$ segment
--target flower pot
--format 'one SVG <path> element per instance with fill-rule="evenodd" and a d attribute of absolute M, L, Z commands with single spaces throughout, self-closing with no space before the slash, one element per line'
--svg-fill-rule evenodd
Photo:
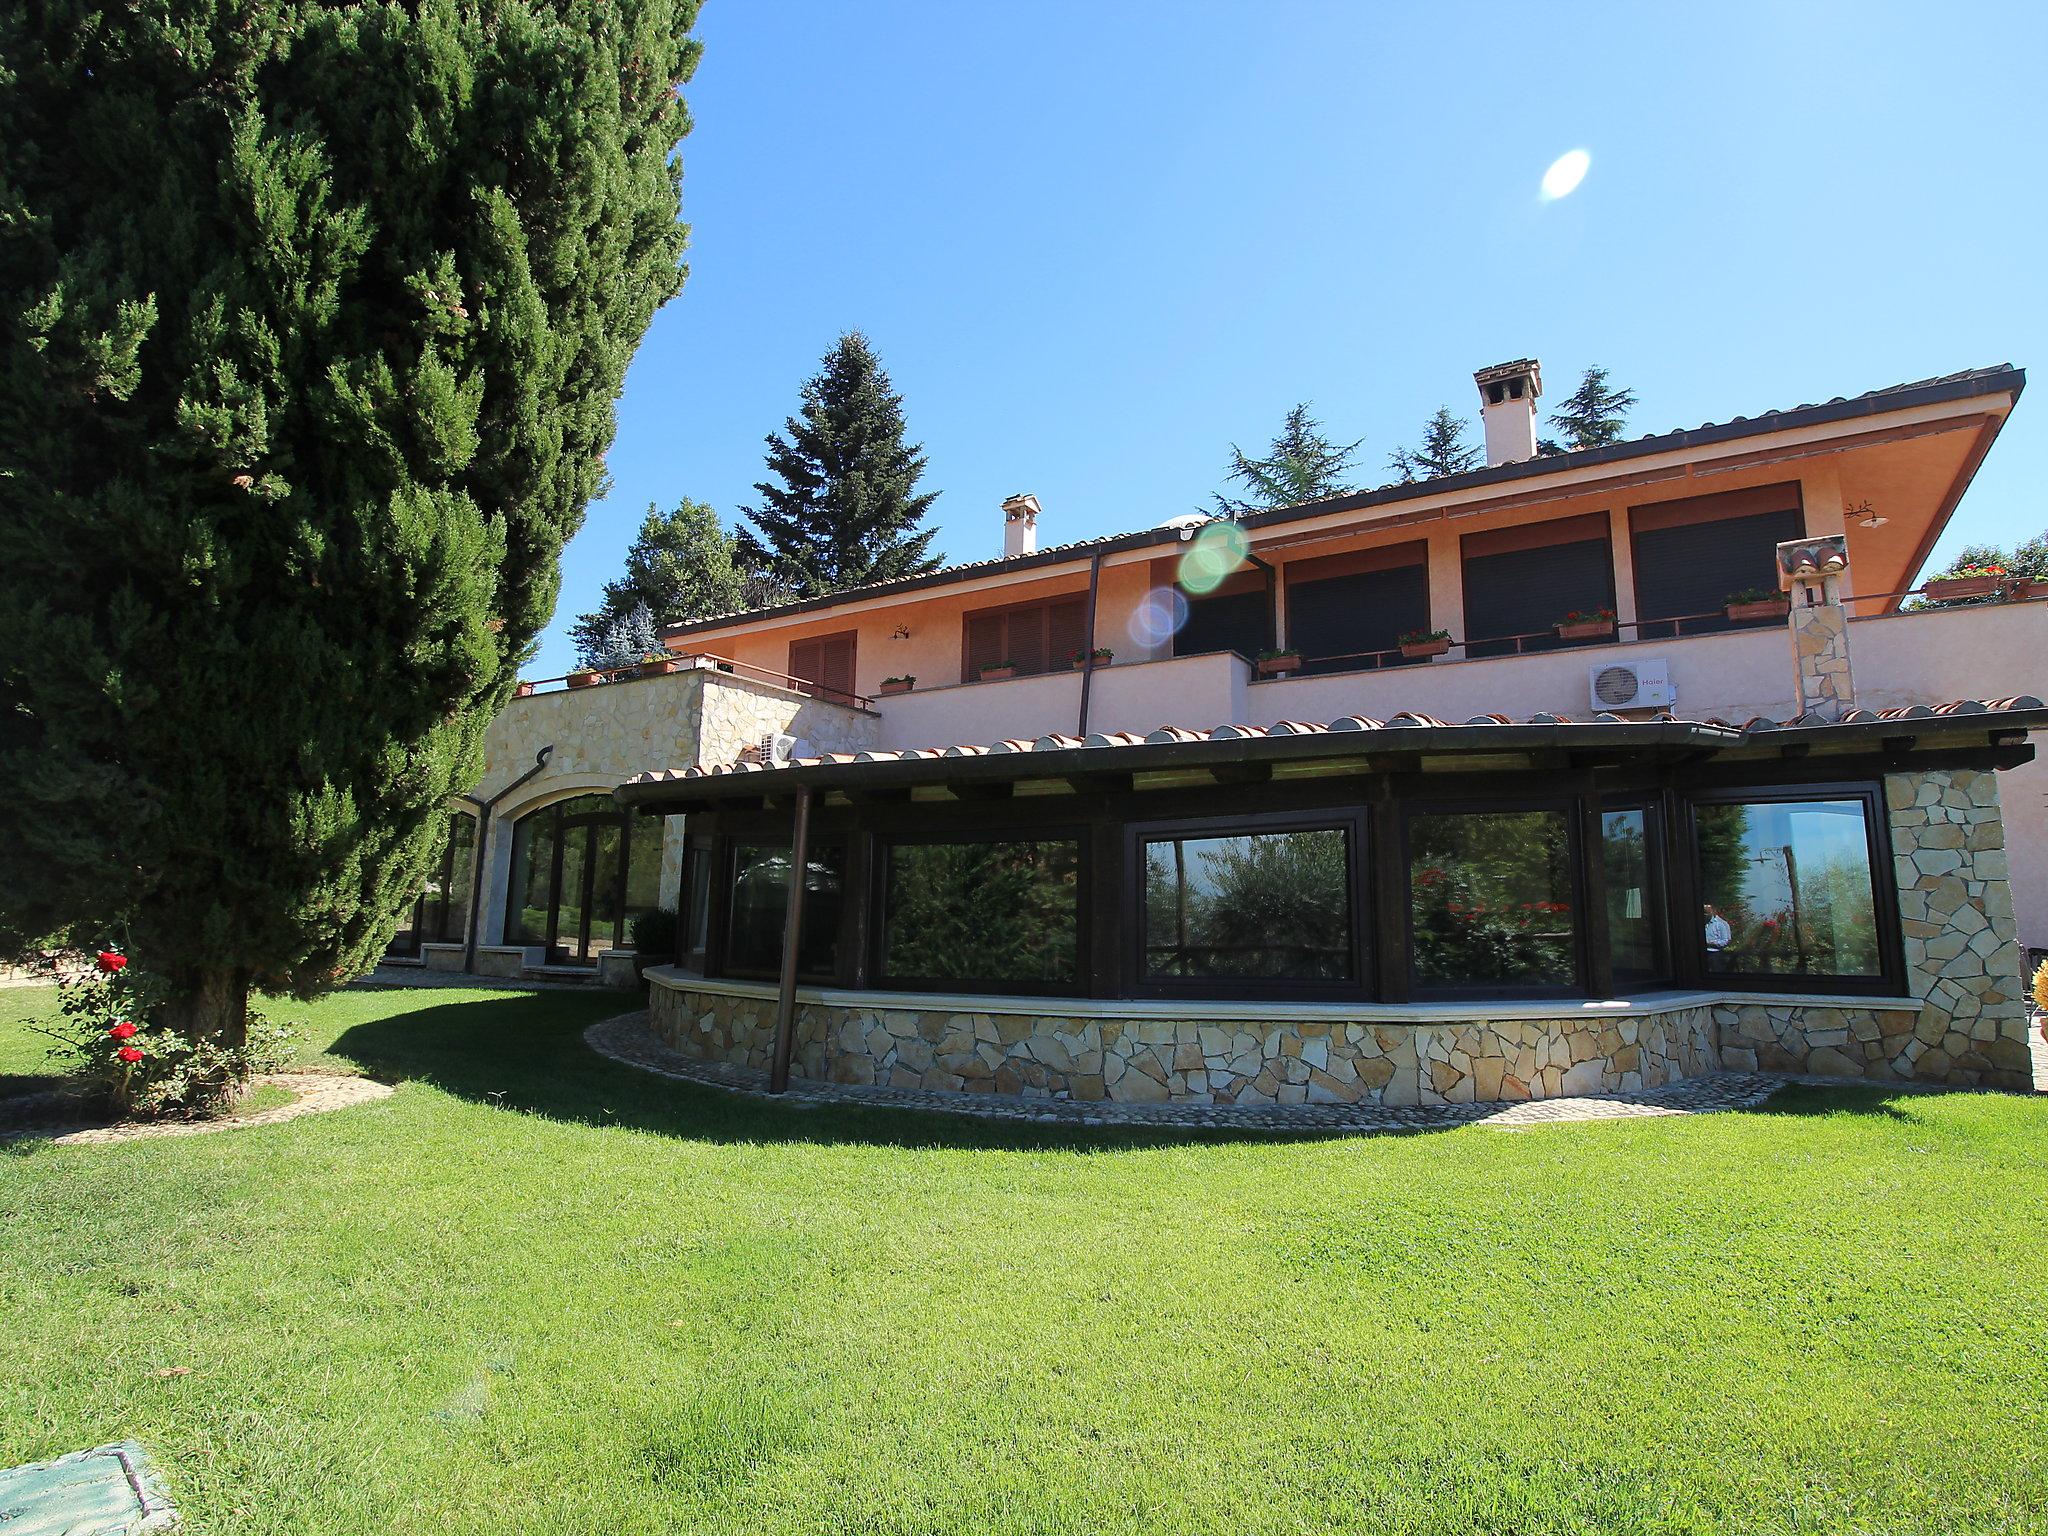
<path fill-rule="evenodd" d="M 879 686 L 879 693 L 884 696 L 904 694 L 913 690 L 915 680 L 889 679 L 881 682 Z"/>
<path fill-rule="evenodd" d="M 1426 659 L 1447 653 L 1451 643 L 1448 638 L 1439 638 L 1400 643 L 1401 654 L 1407 659 Z"/>
<path fill-rule="evenodd" d="M 1615 633 L 1615 621 L 1609 620 L 1561 622 L 1554 626 L 1557 636 L 1562 639 L 1573 640 L 1612 639 Z"/>
<path fill-rule="evenodd" d="M 638 664 L 638 672 L 641 677 L 651 677 L 664 675 L 675 672 L 681 666 L 677 658 L 667 658 L 651 661 L 643 661 Z"/>
<path fill-rule="evenodd" d="M 1288 654 L 1279 656 L 1262 658 L 1256 663 L 1257 675 L 1262 678 L 1287 676 L 1299 671 L 1302 663 L 1301 658 L 1298 654 Z"/>
<path fill-rule="evenodd" d="M 532 696 L 535 690 L 535 683 L 522 681 L 516 685 L 515 698 L 526 698 Z"/>
<path fill-rule="evenodd" d="M 978 675 L 978 681 L 994 681 L 1007 680 L 1016 676 L 1017 668 L 1012 666 L 982 668 Z"/>
<path fill-rule="evenodd" d="M 2020 601 L 2048 597 L 2048 578 L 2030 578 L 2022 577 L 2013 581 L 2006 591 L 2011 600 Z"/>
<path fill-rule="evenodd" d="M 569 688 L 582 688 L 596 685 L 600 679 L 600 673 L 594 670 L 581 670 L 567 674 L 566 681 Z"/>
<path fill-rule="evenodd" d="M 1935 579 L 1925 583 L 1924 595 L 1931 600 L 1947 601 L 1996 595 L 2005 578 L 1993 576 L 1966 576 Z"/>
<path fill-rule="evenodd" d="M 1725 605 L 1725 615 L 1730 621 L 1739 622 L 1786 618 L 1789 612 L 1789 600 L 1784 598 L 1739 602 L 1732 602 Z"/>

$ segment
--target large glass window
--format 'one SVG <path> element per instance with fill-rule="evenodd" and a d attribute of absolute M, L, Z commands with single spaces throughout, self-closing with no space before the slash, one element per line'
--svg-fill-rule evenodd
<path fill-rule="evenodd" d="M 1141 838 L 1142 900 L 1142 976 L 1152 982 L 1190 979 L 1345 983 L 1359 980 L 1350 874 L 1350 833 L 1342 827 L 1326 827 L 1212 836 Z"/>
<path fill-rule="evenodd" d="M 1868 802 L 1861 796 L 1699 804 L 1695 810 L 1696 847 L 1703 909 L 1698 920 L 1708 974 L 1877 978 L 1883 973 L 1871 860 Z"/>
<path fill-rule="evenodd" d="M 1662 953 L 1661 861 L 1656 841 L 1657 821 L 1647 809 L 1634 807 L 1607 811 L 1602 816 L 1602 843 L 1611 962 L 1616 982 L 1635 985 L 1664 978 L 1668 974 Z"/>
<path fill-rule="evenodd" d="M 741 844 L 733 848 L 725 967 L 734 973 L 779 974 L 791 862 L 790 847 Z M 807 851 L 805 894 L 798 953 L 798 972 L 810 976 L 830 976 L 835 970 L 844 891 L 842 850 L 836 843 L 813 844 Z"/>
<path fill-rule="evenodd" d="M 664 826 L 662 818 L 627 814 L 611 796 L 598 794 L 575 797 L 527 815 L 515 824 L 506 921 L 506 943 L 545 947 L 552 962 L 594 965 L 603 950 L 630 946 L 632 919 L 657 905 Z"/>
<path fill-rule="evenodd" d="M 1068 988 L 1078 980 L 1079 849 L 1074 840 L 1037 841 L 904 843 L 887 848 L 881 974 L 886 979 L 969 981 Z"/>
<path fill-rule="evenodd" d="M 708 950 L 713 860 L 711 848 L 700 845 L 692 845 L 685 849 L 682 886 L 682 913 L 679 940 L 679 954 L 684 963 L 693 967 L 702 967 Z"/>
<path fill-rule="evenodd" d="M 430 872 L 421 895 L 404 918 L 388 949 L 392 954 L 417 955 L 422 943 L 452 943 L 466 940 L 473 867 L 476 817 L 460 811 L 451 814 L 439 859 Z"/>
<path fill-rule="evenodd" d="M 1409 824 L 1412 954 L 1412 979 L 1417 989 L 1495 989 L 1523 986 L 1564 987 L 1576 981 L 1575 903 L 1568 817 L 1561 811 L 1531 811 L 1416 815 Z"/>

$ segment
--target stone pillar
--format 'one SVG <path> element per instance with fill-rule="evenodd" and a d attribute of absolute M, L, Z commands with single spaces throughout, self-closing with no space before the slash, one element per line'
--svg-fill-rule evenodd
<path fill-rule="evenodd" d="M 1781 586 L 1790 599 L 1789 626 L 1795 665 L 1795 691 L 1801 715 L 1815 714 L 1834 722 L 1855 706 L 1848 645 L 1848 613 L 1841 600 L 1841 583 L 1848 570 L 1846 538 L 1839 534 L 1786 542 L 1776 546 Z"/>

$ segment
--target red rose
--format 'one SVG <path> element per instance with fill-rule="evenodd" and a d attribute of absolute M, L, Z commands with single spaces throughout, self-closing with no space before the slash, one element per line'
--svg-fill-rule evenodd
<path fill-rule="evenodd" d="M 98 966 L 101 971 L 110 974 L 123 970 L 128 962 L 126 957 L 116 952 L 99 952 L 97 959 Z"/>
<path fill-rule="evenodd" d="M 123 1020 L 109 1029 L 108 1033 L 111 1038 L 121 1041 L 128 1040 L 137 1033 L 137 1026 L 132 1022 Z"/>
<path fill-rule="evenodd" d="M 117 1053 L 119 1059 L 123 1062 L 131 1065 L 139 1062 L 144 1059 L 143 1051 L 131 1045 L 124 1045 Z"/>

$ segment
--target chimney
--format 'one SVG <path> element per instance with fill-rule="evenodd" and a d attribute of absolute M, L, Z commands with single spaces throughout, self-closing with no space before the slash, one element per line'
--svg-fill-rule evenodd
<path fill-rule="evenodd" d="M 1010 496 L 1001 505 L 1005 516 L 1003 556 L 1009 558 L 1031 554 L 1037 551 L 1036 519 L 1041 509 L 1036 496 L 1026 493 Z"/>
<path fill-rule="evenodd" d="M 1834 534 L 1785 542 L 1776 545 L 1781 587 L 1790 597 L 1789 626 L 1794 655 L 1799 714 L 1814 714 L 1835 722 L 1855 706 L 1849 657 L 1847 613 L 1841 602 L 1840 581 L 1849 568 L 1845 535 Z"/>
<path fill-rule="evenodd" d="M 1486 463 L 1490 466 L 1522 461 L 1536 457 L 1537 398 L 1541 395 L 1540 364 L 1534 359 L 1521 359 L 1478 370 L 1473 376 L 1481 397 Z"/>

